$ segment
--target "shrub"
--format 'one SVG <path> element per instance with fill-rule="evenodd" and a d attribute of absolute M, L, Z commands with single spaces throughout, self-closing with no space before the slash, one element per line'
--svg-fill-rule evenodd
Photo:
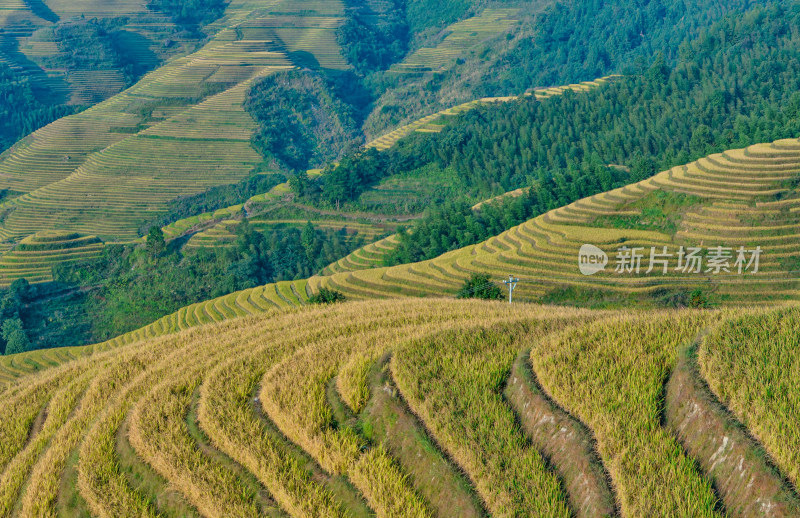
<path fill-rule="evenodd" d="M 28 350 L 30 346 L 30 342 L 19 317 L 15 317 L 4 321 L 2 325 L 2 337 L 6 342 L 6 347 L 5 354 L 10 355 L 24 352 Z"/>
<path fill-rule="evenodd" d="M 692 291 L 690 295 L 689 302 L 689 306 L 692 308 L 705 308 L 712 307 L 707 296 L 702 290 L 698 288 Z"/>
<path fill-rule="evenodd" d="M 322 287 L 319 292 L 313 295 L 309 298 L 309 302 L 313 304 L 329 304 L 346 301 L 346 297 L 341 292 Z"/>
<path fill-rule="evenodd" d="M 485 274 L 473 274 L 469 280 L 465 281 L 464 285 L 458 293 L 457 298 L 461 299 L 470 298 L 474 298 L 490 300 L 494 300 L 501 299 L 503 295 L 501 288 L 496 284 L 491 281 L 489 275 Z"/>

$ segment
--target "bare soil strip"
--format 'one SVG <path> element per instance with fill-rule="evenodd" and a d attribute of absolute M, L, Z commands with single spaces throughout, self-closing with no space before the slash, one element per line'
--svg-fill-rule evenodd
<path fill-rule="evenodd" d="M 42 429 L 46 421 L 48 414 L 48 409 L 49 401 L 46 401 L 42 407 L 39 413 L 34 420 L 29 430 L 27 439 L 25 444 L 28 445 L 33 441 Z"/>
<path fill-rule="evenodd" d="M 529 350 L 523 350 L 514 362 L 504 393 L 505 398 L 516 414 L 522 428 L 534 445 L 548 460 L 562 480 L 575 516 L 579 518 L 618 515 L 614 495 L 601 461 L 594 448 L 591 432 L 549 399 L 541 389 L 528 363 Z"/>
<path fill-rule="evenodd" d="M 696 366 L 696 345 L 681 354 L 677 364 L 667 384 L 666 397 L 666 424 L 713 481 L 729 515 L 733 517 L 781 517 L 800 516 L 800 500 L 769 460 L 763 448 L 715 397 L 702 378 Z"/>

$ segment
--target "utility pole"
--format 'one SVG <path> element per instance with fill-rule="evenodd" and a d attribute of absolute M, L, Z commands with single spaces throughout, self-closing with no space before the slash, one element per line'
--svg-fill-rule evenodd
<path fill-rule="evenodd" d="M 511 304 L 513 299 L 513 292 L 517 285 L 519 279 L 509 275 L 509 279 L 502 282 L 507 285 L 509 292 L 509 304 Z"/>

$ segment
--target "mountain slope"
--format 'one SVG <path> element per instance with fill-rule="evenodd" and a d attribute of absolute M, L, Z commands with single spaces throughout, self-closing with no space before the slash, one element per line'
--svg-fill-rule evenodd
<path fill-rule="evenodd" d="M 243 212 L 244 216 L 258 225 L 258 221 L 264 218 L 263 213 L 285 203 L 285 199 L 293 196 L 289 181 L 273 187 L 269 192 L 255 195 L 247 199 L 243 203 L 178 220 L 162 228 L 167 238 L 175 238 L 192 231 L 201 222 L 205 232 L 215 233 L 214 228 L 219 224 L 231 224 L 229 220 Z M 367 143 L 364 148 L 388 149 L 402 139 L 414 133 L 437 133 L 447 125 L 449 118 L 469 111 L 477 107 L 498 103 L 514 101 L 518 97 L 501 97 L 483 98 L 428 115 L 408 125 L 403 126 Z M 585 92 L 617 80 L 620 76 L 610 76 L 582 83 L 546 88 L 535 88 L 523 97 L 533 96 L 540 101 L 562 94 L 568 91 Z M 366 219 L 392 220 L 397 218 L 381 214 L 349 214 L 338 211 L 329 211 L 319 210 L 320 214 L 330 212 L 331 218 Z M 314 169 L 306 172 L 309 177 L 318 178 L 322 171 Z M 313 224 L 330 225 L 325 219 L 311 219 Z M 351 230 L 358 230 L 358 223 L 342 226 Z M 414 215 L 403 217 L 402 221 L 412 220 Z M 368 233 L 367 238 L 372 242 L 374 234 Z M 382 228 L 377 234 L 384 233 L 386 229 Z M 213 240 L 208 240 L 209 244 L 213 244 Z"/>
<path fill-rule="evenodd" d="M 800 171 L 800 140 L 784 140 L 712 156 L 662 173 L 642 182 L 587 198 L 533 219 L 483 243 L 451 252 L 429 261 L 391 267 L 370 267 L 368 255 L 356 261 L 365 269 L 335 272 L 302 280 L 278 282 L 189 305 L 142 328 L 107 341 L 100 348 L 114 347 L 214 322 L 309 304 L 309 297 L 324 287 L 340 291 L 350 300 L 419 297 L 454 297 L 472 274 L 487 274 L 496 284 L 512 275 L 521 279 L 514 294 L 515 300 L 607 307 L 635 305 L 649 307 L 768 304 L 794 303 L 800 294 L 796 273 L 800 255 L 795 234 L 800 202 L 796 184 Z M 584 244 L 597 246 L 609 256 L 605 271 L 589 276 L 581 274 L 578 253 Z M 26 355 L 1 360 L 13 377 L 52 361 L 37 361 L 38 352 L 32 352 L 32 364 L 26 365 Z M 617 272 L 619 248 L 641 248 L 639 274 L 628 264 L 624 272 Z M 668 272 L 663 274 L 663 263 L 654 262 L 654 270 L 648 275 L 651 248 L 662 254 L 667 246 Z M 713 271 L 713 250 L 721 246 L 728 254 L 717 262 L 729 268 Z M 687 258 L 691 248 L 700 248 L 695 254 L 701 261 L 700 272 L 695 272 L 696 261 Z M 691 269 L 676 271 L 681 246 L 685 248 L 682 266 L 692 265 Z M 762 247 L 757 270 L 751 261 L 754 248 Z M 746 251 L 740 275 L 737 264 L 740 246 Z M 93 346 L 75 351 L 92 352 Z"/>
<path fill-rule="evenodd" d="M 642 182 L 587 198 L 533 219 L 483 243 L 461 249 L 421 263 L 343 272 L 256 288 L 185 308 L 144 329 L 111 341 L 118 344 L 192 326 L 208 312 L 220 314 L 247 314 L 260 307 L 286 307 L 300 304 L 323 287 L 338 290 L 351 299 L 454 296 L 472 273 L 488 274 L 498 283 L 511 274 L 521 279 L 514 296 L 520 301 L 545 301 L 603 305 L 637 302 L 652 305 L 689 305 L 689 294 L 698 289 L 715 304 L 783 303 L 797 300 L 800 294 L 795 270 L 800 251 L 795 234 L 800 204 L 796 183 L 800 173 L 800 140 L 785 140 L 733 150 L 663 172 Z M 729 272 L 709 273 L 705 262 L 699 273 L 675 271 L 680 248 L 701 247 L 705 258 L 708 250 L 718 246 L 730 248 Z M 579 250 L 584 243 L 597 246 L 609 256 L 608 270 L 592 276 L 581 275 L 578 262 Z M 642 248 L 643 257 L 639 274 L 615 272 L 617 250 L 623 246 Z M 762 252 L 757 273 L 752 267 L 740 275 L 734 265 L 741 245 L 749 251 L 760 245 Z M 669 273 L 646 275 L 651 247 L 662 253 L 664 246 L 672 255 Z"/>
<path fill-rule="evenodd" d="M 480 245 L 466 248 L 420 264 L 333 275 L 329 278 L 311 279 L 310 285 L 334 287 L 355 298 L 383 295 L 426 295 L 454 293 L 462 280 L 470 273 L 488 273 L 497 279 L 512 274 L 523 279 L 517 291 L 521 301 L 560 296 L 560 290 L 585 289 L 601 299 L 614 293 L 623 297 L 658 296 L 659 291 L 704 289 L 725 303 L 750 302 L 757 300 L 797 300 L 797 280 L 792 274 L 798 253 L 793 231 L 797 224 L 797 192 L 795 188 L 800 166 L 800 144 L 795 139 L 730 151 L 661 173 L 646 181 L 579 201 L 536 218 Z M 618 275 L 611 271 L 587 278 L 578 271 L 578 250 L 584 244 L 595 244 L 609 255 L 613 267 L 616 250 L 622 246 L 642 247 L 649 256 L 650 248 L 667 246 L 675 262 L 679 246 L 747 248 L 762 247 L 763 253 L 758 274 L 710 276 L 704 271 L 697 275 Z"/>
<path fill-rule="evenodd" d="M 294 4 L 267 6 L 258 3 L 234 2 L 228 5 L 222 27 L 204 47 L 193 54 L 173 61 L 146 76 L 130 89 L 82 113 L 59 120 L 24 139 L 0 156 L 1 187 L 26 194 L 3 205 L 7 213 L 1 233 L 5 239 L 16 239 L 42 229 L 65 228 L 110 239 L 126 240 L 137 237 L 138 226 L 165 211 L 167 202 L 179 196 L 200 192 L 210 187 L 235 182 L 248 176 L 261 158 L 249 144 L 256 125 L 241 106 L 252 82 L 265 74 L 295 66 L 292 56 L 309 54 L 324 68 L 346 68 L 333 38 L 343 5 L 332 0 L 302 10 Z"/>

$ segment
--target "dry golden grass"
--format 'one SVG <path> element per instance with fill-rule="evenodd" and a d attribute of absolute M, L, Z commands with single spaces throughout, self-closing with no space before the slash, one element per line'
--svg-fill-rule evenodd
<path fill-rule="evenodd" d="M 746 315 L 727 322 L 706 337 L 699 350 L 699 361 L 702 373 L 717 396 L 752 432 L 764 446 L 775 462 L 796 488 L 800 485 L 800 373 L 800 343 L 797 338 L 800 327 L 800 310 L 793 308 Z"/>
<path fill-rule="evenodd" d="M 46 417 L 41 429 L 32 436 L 29 441 L 5 468 L 0 479 L 0 516 L 6 516 L 10 515 L 18 501 L 23 486 L 33 466 L 38 458 L 78 404 L 80 397 L 90 381 L 91 375 L 87 373 L 74 380 L 67 382 L 60 388 L 55 390 L 46 407 Z"/>
<path fill-rule="evenodd" d="M 719 316 L 705 313 L 667 313 L 658 315 L 622 316 L 589 324 L 532 345 L 531 362 L 545 390 L 595 432 L 599 451 L 616 489 L 623 516 L 717 516 L 717 501 L 710 483 L 698 470 L 693 460 L 686 456 L 677 442 L 661 425 L 663 390 L 666 378 L 677 358 L 678 349 L 689 345 L 704 327 L 709 325 Z"/>
<path fill-rule="evenodd" d="M 760 202 L 754 195 L 745 203 L 736 200 L 741 195 L 733 188 L 728 196 L 705 198 L 701 191 L 679 216 L 673 236 L 660 227 L 648 228 L 648 222 L 634 220 L 644 210 L 637 204 L 660 188 L 668 196 L 681 196 L 700 184 L 695 176 L 681 176 L 679 185 L 658 184 L 664 178 L 673 178 L 669 170 L 641 183 L 584 199 L 533 219 L 479 245 L 471 245 L 422 263 L 348 272 L 345 267 L 329 268 L 330 274 L 301 281 L 282 282 L 239 292 L 190 306 L 142 328 L 90 348 L 73 348 L 69 354 L 75 357 L 215 321 L 307 304 L 309 295 L 324 287 L 339 290 L 351 300 L 451 296 L 472 273 L 486 273 L 497 282 L 511 273 L 522 279 L 517 291 L 517 300 L 530 302 L 569 299 L 569 292 L 588 293 L 610 303 L 641 303 L 655 307 L 669 302 L 671 296 L 686 298 L 696 287 L 713 294 L 720 305 L 741 305 L 759 301 L 777 305 L 798 300 L 797 282 L 786 266 L 800 251 L 792 230 L 800 220 L 797 213 L 777 210 L 786 200 Z M 730 275 L 688 274 L 672 271 L 665 275 L 613 274 L 616 249 L 622 245 L 644 247 L 645 255 L 651 246 L 668 246 L 675 267 L 678 246 L 692 246 L 705 242 L 709 247 L 714 243 L 764 245 L 759 274 L 747 273 Z M 800 172 L 800 148 L 796 141 L 778 142 L 718 154 L 701 160 L 704 174 L 736 177 L 775 186 Z M 66 361 L 37 351 L 0 360 L 0 387 L 25 374 Z M 584 242 L 599 244 L 610 256 L 609 267 L 602 273 L 589 277 L 579 274 L 576 255 Z M 356 407 L 363 403 L 363 397 L 349 393 L 345 378 L 340 387 L 346 401 Z M 641 228 L 611 228 L 595 221 L 597 217 L 621 218 L 617 223 Z M 646 270 L 648 257 L 644 257 L 642 271 Z M 725 191 L 724 182 L 714 189 Z"/>
<path fill-rule="evenodd" d="M 566 496 L 556 475 L 549 470 L 541 454 L 531 447 L 518 425 L 514 413 L 503 400 L 502 390 L 512 363 L 518 352 L 517 338 L 521 334 L 535 339 L 568 326 L 571 318 L 580 317 L 580 312 L 552 309 L 531 315 L 512 324 L 489 326 L 476 320 L 481 327 L 474 328 L 468 323 L 457 329 L 410 342 L 394 355 L 391 364 L 392 372 L 399 388 L 413 411 L 419 416 L 439 442 L 470 478 L 492 516 L 518 516 L 523 514 L 542 516 L 571 516 Z"/>

